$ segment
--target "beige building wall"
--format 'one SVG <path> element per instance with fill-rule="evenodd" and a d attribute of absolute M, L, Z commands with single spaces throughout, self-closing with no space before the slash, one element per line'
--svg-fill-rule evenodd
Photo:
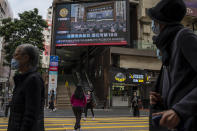
<path fill-rule="evenodd" d="M 137 5 L 138 13 L 137 15 L 138 19 L 137 24 L 138 22 L 138 41 L 137 43 L 142 47 L 140 48 L 147 49 L 154 49 L 154 50 L 156 49 L 155 45 L 152 44 L 152 36 L 154 35 L 151 28 L 151 22 L 152 22 L 150 18 L 147 16 L 146 11 L 149 10 L 147 9 L 152 7 L 160 0 L 139 0 L 139 4 Z"/>
<path fill-rule="evenodd" d="M 161 61 L 155 57 L 150 57 L 136 56 L 132 56 L 120 55 L 120 67 L 123 68 L 130 68 L 143 69 L 156 70 L 160 70 L 161 66 Z"/>
<path fill-rule="evenodd" d="M 139 2 L 138 6 L 137 4 L 138 12 L 138 42 L 142 47 L 146 48 L 147 46 L 151 48 L 150 45 L 151 47 L 152 40 L 152 36 L 154 35 L 151 28 L 151 24 L 152 20 L 148 17 L 146 13 L 147 9 L 152 7 L 156 5 L 160 0 L 138 0 Z M 196 30 L 197 28 L 197 24 L 195 25 L 192 24 L 195 23 L 196 19 L 196 17 L 194 17 L 186 15 L 183 20 L 182 23 L 185 27 L 189 27 L 187 28 L 193 29 L 193 27 L 194 25 Z M 197 31 L 195 31 L 196 33 L 197 35 Z"/>

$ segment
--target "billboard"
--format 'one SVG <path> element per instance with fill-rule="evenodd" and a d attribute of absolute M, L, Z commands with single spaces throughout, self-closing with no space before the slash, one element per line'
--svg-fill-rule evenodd
<path fill-rule="evenodd" d="M 197 16 L 197 1 L 195 0 L 184 0 L 187 7 L 187 15 L 193 16 Z"/>
<path fill-rule="evenodd" d="M 54 36 L 54 42 L 56 46 L 79 46 L 102 45 L 127 45 L 129 37 L 128 26 L 128 19 L 127 15 L 128 9 L 127 5 L 127 0 L 117 0 L 115 1 L 88 2 L 82 3 L 81 2 L 75 3 L 62 3 L 56 5 L 55 13 Z"/>

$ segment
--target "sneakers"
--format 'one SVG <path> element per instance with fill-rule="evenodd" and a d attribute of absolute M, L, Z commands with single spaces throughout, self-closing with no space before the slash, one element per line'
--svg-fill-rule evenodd
<path fill-rule="evenodd" d="M 95 117 L 93 117 L 92 120 L 95 120 Z"/>
<path fill-rule="evenodd" d="M 86 121 L 86 117 L 84 117 L 83 120 Z"/>

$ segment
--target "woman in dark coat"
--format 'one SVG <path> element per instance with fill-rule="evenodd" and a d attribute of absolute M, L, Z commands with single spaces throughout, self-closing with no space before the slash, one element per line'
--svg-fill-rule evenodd
<path fill-rule="evenodd" d="M 12 62 L 11 63 L 11 67 L 19 72 L 14 77 L 15 86 L 11 103 L 11 107 L 9 120 L 8 125 L 8 131 L 44 131 L 44 84 L 42 79 L 40 75 L 36 70 L 39 55 L 37 49 L 33 46 L 29 44 L 24 44 L 19 46 L 18 46 L 14 53 Z"/>
<path fill-rule="evenodd" d="M 137 96 L 137 94 L 138 93 L 134 92 L 134 95 L 131 101 L 133 110 L 133 116 L 136 117 L 136 116 L 139 117 L 140 116 L 139 109 L 139 100 Z"/>
<path fill-rule="evenodd" d="M 197 36 L 189 29 L 184 27 L 181 22 L 185 15 L 187 10 L 185 4 L 183 0 L 161 0 L 155 7 L 148 9 L 147 13 L 153 19 L 152 26 L 153 31 L 156 35 L 154 41 L 157 47 L 161 51 L 162 57 L 162 67 L 154 90 L 150 94 L 150 100 L 152 115 L 152 119 L 153 125 L 150 125 L 150 130 L 154 130 L 159 127 L 165 127 L 167 131 L 171 129 L 178 131 L 197 131 L 197 67 Z"/>

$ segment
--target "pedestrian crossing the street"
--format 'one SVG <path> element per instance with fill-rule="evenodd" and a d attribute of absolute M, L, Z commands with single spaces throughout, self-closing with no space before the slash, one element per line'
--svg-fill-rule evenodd
<path fill-rule="evenodd" d="M 92 120 L 92 118 L 87 118 L 85 122 L 82 118 L 81 123 L 81 127 L 82 131 L 147 131 L 149 130 L 149 126 L 148 117 L 112 117 L 108 118 L 95 118 L 95 120 Z M 45 131 L 72 131 L 74 126 L 75 120 L 74 118 L 45 118 Z M 6 118 L 0 118 L 0 131 L 6 131 L 7 129 L 8 119 Z"/>

